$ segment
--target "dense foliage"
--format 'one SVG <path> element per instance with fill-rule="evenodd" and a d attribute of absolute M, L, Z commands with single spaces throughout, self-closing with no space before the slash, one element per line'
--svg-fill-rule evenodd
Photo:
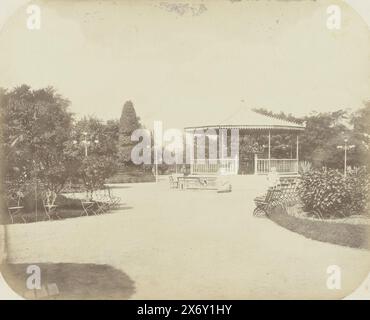
<path fill-rule="evenodd" d="M 344 144 L 344 139 L 348 139 L 348 144 L 356 146 L 347 153 L 347 164 L 350 166 L 369 166 L 370 158 L 370 101 L 366 101 L 363 107 L 352 113 L 347 110 L 340 110 L 332 112 L 313 112 L 301 118 L 297 118 L 290 114 L 281 113 L 274 113 L 265 109 L 256 109 L 254 110 L 266 115 L 283 119 L 302 123 L 306 122 L 306 128 L 300 135 L 299 155 L 300 159 L 310 162 L 316 168 L 324 167 L 343 169 L 343 160 L 344 156 L 343 150 L 336 147 Z M 272 155 L 274 158 L 295 157 L 295 143 L 290 134 L 281 133 L 272 135 L 271 143 Z"/>
<path fill-rule="evenodd" d="M 118 121 L 111 121 L 104 123 L 94 118 L 86 118 L 76 122 L 72 113 L 68 111 L 70 102 L 61 96 L 51 87 L 36 90 L 32 90 L 29 86 L 23 85 L 10 90 L 0 89 L 1 147 L 1 160 L 2 186 L 5 196 L 4 203 L 17 197 L 20 191 L 27 198 L 34 199 L 40 197 L 34 193 L 44 194 L 48 193 L 59 194 L 67 184 L 72 181 L 83 184 L 89 190 L 100 187 L 105 180 L 115 173 L 117 160 Z M 88 156 L 84 154 L 87 146 Z"/>
<path fill-rule="evenodd" d="M 80 183 L 89 191 L 100 188 L 106 179 L 113 176 L 121 164 L 125 165 L 125 172 L 131 167 L 131 151 L 134 145 L 131 139 L 132 132 L 141 127 L 132 102 L 128 101 L 124 104 L 120 120 L 113 120 L 106 123 L 91 117 L 77 121 L 69 110 L 70 102 L 57 93 L 52 87 L 33 90 L 26 84 L 10 90 L 0 89 L 0 113 L 1 127 L 0 136 L 1 148 L 0 157 L 2 181 L 6 184 L 1 186 L 8 196 L 13 196 L 20 192 L 33 195 L 28 198 L 38 198 L 35 193 L 47 190 L 59 194 L 68 183 Z M 301 123 L 306 121 L 306 130 L 300 134 L 300 159 L 306 160 L 300 164 L 300 171 L 303 176 L 300 192 L 306 209 L 323 216 L 343 216 L 366 213 L 368 209 L 369 175 L 365 170 L 350 170 L 346 178 L 342 175 L 343 161 L 343 150 L 336 147 L 343 144 L 345 138 L 356 147 L 348 152 L 347 161 L 348 166 L 368 166 L 370 157 L 370 101 L 356 112 L 350 113 L 346 110 L 311 114 L 299 119 L 290 114 L 276 114 L 265 109 L 255 110 L 267 115 Z M 266 153 L 267 135 L 254 136 L 242 135 L 240 153 L 241 168 L 245 160 L 245 172 L 249 172 L 248 161 L 252 161 L 255 153 Z M 289 134 L 281 133 L 272 135 L 271 144 L 272 158 L 295 158 L 295 138 Z M 146 168 L 151 176 L 151 167 L 142 166 L 142 173 Z"/>
<path fill-rule="evenodd" d="M 136 143 L 131 141 L 131 136 L 133 132 L 141 127 L 132 102 L 130 101 L 126 101 L 123 107 L 119 127 L 119 147 L 118 145 L 119 160 L 121 165 L 131 165 L 131 151 L 135 144 Z"/>
<path fill-rule="evenodd" d="M 50 190 L 58 192 L 62 189 L 70 173 L 64 147 L 69 138 L 69 134 L 73 124 L 72 114 L 67 111 L 69 102 L 56 93 L 52 87 L 38 90 L 33 90 L 24 85 L 9 92 L 3 92 L 0 106 L 2 123 L 1 138 L 3 151 L 5 155 L 3 164 L 4 174 L 4 179 L 19 189 L 27 181 L 35 177 Z"/>
<path fill-rule="evenodd" d="M 117 145 L 118 127 L 117 122 L 111 121 L 104 123 L 98 119 L 93 117 L 90 117 L 82 119 L 75 123 L 70 141 L 66 147 L 66 151 L 70 156 L 68 160 L 74 168 L 74 175 L 70 177 L 72 181 L 76 183 L 76 178 L 81 181 L 85 189 L 91 193 L 95 190 L 102 188 L 107 178 L 115 174 L 117 170 Z"/>
<path fill-rule="evenodd" d="M 344 217 L 352 215 L 369 214 L 370 176 L 365 167 L 359 169 L 349 170 L 346 177 L 339 171 L 334 169 L 327 169 L 311 170 L 304 173 L 298 190 L 306 211 L 313 213 L 321 217 Z"/>

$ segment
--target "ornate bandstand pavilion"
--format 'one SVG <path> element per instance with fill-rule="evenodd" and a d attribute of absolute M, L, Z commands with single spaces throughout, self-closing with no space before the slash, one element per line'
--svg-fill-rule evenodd
<path fill-rule="evenodd" d="M 302 124 L 270 116 L 245 108 L 241 108 L 226 119 L 221 121 L 214 121 L 207 123 L 201 123 L 194 125 L 185 128 L 185 132 L 195 135 L 200 132 L 206 132 L 210 129 L 218 135 L 214 138 L 220 140 L 220 129 L 239 129 L 239 155 L 234 159 L 230 157 L 218 157 L 215 164 L 215 159 L 198 159 L 194 157 L 191 167 L 191 173 L 195 174 L 200 173 L 211 173 L 217 171 L 221 167 L 230 174 L 267 174 L 273 167 L 281 174 L 297 174 L 299 166 L 299 135 L 305 128 L 305 123 Z M 277 152 L 272 144 L 274 136 L 280 136 L 289 137 L 289 144 L 285 147 L 289 149 L 285 154 L 289 154 L 289 157 L 275 157 L 273 151 Z M 230 143 L 228 143 L 227 149 L 230 150 Z"/>

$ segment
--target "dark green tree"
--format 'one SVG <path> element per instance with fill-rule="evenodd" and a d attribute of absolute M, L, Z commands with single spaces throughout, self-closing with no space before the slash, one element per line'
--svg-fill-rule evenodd
<path fill-rule="evenodd" d="M 355 165 L 360 166 L 362 165 L 369 166 L 370 160 L 370 101 L 366 101 L 368 102 L 364 102 L 364 107 L 359 109 L 351 115 L 351 123 L 353 126 L 353 131 L 350 137 L 350 144 L 354 144 L 356 146 L 351 153 L 350 158 Z"/>
<path fill-rule="evenodd" d="M 74 183 L 82 181 L 86 189 L 91 192 L 103 187 L 105 180 L 115 174 L 117 170 L 118 157 L 117 152 L 118 130 L 118 121 L 110 121 L 106 124 L 94 117 L 86 117 L 75 123 L 73 132 L 69 143 L 66 147 L 66 152 L 69 156 L 69 162 L 74 169 L 74 173 L 71 177 Z M 85 150 L 88 152 L 86 157 Z"/>
<path fill-rule="evenodd" d="M 119 137 L 118 148 L 119 160 L 121 165 L 132 165 L 131 158 L 131 152 L 134 145 L 136 143 L 131 141 L 131 136 L 133 132 L 141 127 L 140 123 L 135 111 L 133 103 L 130 101 L 126 101 L 123 107 L 119 127 Z"/>
<path fill-rule="evenodd" d="M 65 159 L 64 146 L 68 141 L 72 127 L 72 115 L 67 109 L 69 105 L 69 101 L 63 98 L 51 87 L 37 90 L 31 90 L 29 86 L 23 85 L 8 92 L 1 106 L 3 123 L 1 132 L 4 151 L 6 158 L 4 164 L 5 180 L 17 181 L 21 176 L 23 179 L 30 179 L 32 175 L 36 175 L 49 189 L 58 193 L 62 188 L 68 176 L 68 168 L 65 164 Z"/>
<path fill-rule="evenodd" d="M 305 117 L 306 123 L 306 130 L 301 134 L 300 141 L 300 158 L 311 162 L 314 166 L 319 168 L 325 166 L 332 168 L 343 168 L 343 151 L 336 148 L 339 145 L 343 145 L 345 139 L 351 134 L 351 129 L 348 122 L 349 116 L 347 111 L 343 110 L 339 110 L 334 112 L 318 113 L 314 113 Z M 348 165 L 352 164 L 352 160 L 350 156 L 348 159 Z"/>
<path fill-rule="evenodd" d="M 256 109 L 257 112 L 282 119 L 300 123 L 306 121 L 306 128 L 300 135 L 300 159 L 308 161 L 318 168 L 325 166 L 333 168 L 343 168 L 343 150 L 337 149 L 337 145 L 344 145 L 344 139 L 348 139 L 348 144 L 355 144 L 356 148 L 352 151 L 348 153 L 348 165 L 361 165 L 365 160 L 364 153 L 360 154 L 360 148 L 356 147 L 361 144 L 363 145 L 362 150 L 364 151 L 364 142 L 359 143 L 358 139 L 362 137 L 363 141 L 367 138 L 362 134 L 368 130 L 366 119 L 366 114 L 370 114 L 365 107 L 354 114 L 350 115 L 347 110 L 340 110 L 332 112 L 314 112 L 302 118 L 298 118 L 290 114 L 285 114 L 284 112 L 274 113 L 265 109 Z M 289 134 L 272 135 L 272 154 L 276 157 L 289 157 L 293 154 L 295 157 L 295 142 Z"/>
<path fill-rule="evenodd" d="M 61 191 L 70 174 L 64 147 L 68 141 L 72 127 L 72 114 L 68 111 L 69 101 L 62 97 L 51 87 L 35 90 L 26 85 L 22 85 L 9 91 L 2 90 L 0 94 L 1 134 L 3 187 L 6 195 L 11 196 L 15 191 L 30 192 L 31 187 L 33 192 L 34 184 L 40 184 L 43 188 L 57 193 Z"/>
<path fill-rule="evenodd" d="M 295 136 L 291 134 L 287 133 L 276 133 L 274 132 L 271 137 L 271 153 L 272 157 L 277 158 L 292 158 L 296 156 L 295 152 L 296 140 Z M 291 113 L 287 114 L 281 111 L 280 113 L 275 113 L 264 108 L 255 108 L 254 111 L 264 115 L 279 119 L 285 120 L 297 123 L 302 124 L 304 120 L 293 115 Z M 263 144 L 267 146 L 268 142 L 265 134 L 265 138 L 259 138 L 259 145 L 263 140 Z M 267 155 L 267 148 L 264 148 L 265 157 Z"/>

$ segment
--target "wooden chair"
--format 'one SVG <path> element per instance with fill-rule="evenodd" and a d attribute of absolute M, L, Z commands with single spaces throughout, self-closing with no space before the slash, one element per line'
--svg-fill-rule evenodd
<path fill-rule="evenodd" d="M 99 190 L 95 192 L 92 201 L 95 202 L 96 206 L 95 214 L 105 213 L 119 206 L 121 202 L 121 198 L 113 195 L 113 194 L 109 188 L 104 188 L 103 190 Z"/>
<path fill-rule="evenodd" d="M 290 180 L 285 183 L 286 184 L 281 184 L 279 187 L 282 192 L 279 201 L 283 203 L 284 204 L 288 204 L 293 201 L 296 201 L 297 199 L 297 188 L 298 184 L 296 180 Z"/>
<path fill-rule="evenodd" d="M 81 200 L 81 204 L 83 209 L 81 216 L 85 213 L 86 216 L 88 216 L 92 214 L 97 215 L 97 213 L 95 209 L 96 204 L 95 201 Z"/>
<path fill-rule="evenodd" d="M 12 225 L 14 222 L 14 218 L 18 216 L 20 216 L 20 217 L 25 224 L 27 222 L 23 215 L 22 211 L 24 208 L 24 206 L 21 206 L 21 199 L 23 199 L 23 193 L 19 192 L 15 193 L 17 194 L 13 194 L 8 202 L 8 211 L 11 221 Z"/>
<path fill-rule="evenodd" d="M 101 214 L 105 213 L 110 210 L 112 206 L 112 202 L 111 199 L 106 191 L 107 190 L 100 190 L 95 192 L 95 198 L 94 200 L 96 204 L 96 214 Z"/>
<path fill-rule="evenodd" d="M 276 205 L 289 206 L 297 201 L 297 185 L 298 187 L 297 179 L 291 177 L 287 178 L 280 178 L 280 184 L 272 188 L 270 188 L 265 196 L 258 197 L 254 199 L 256 206 L 253 212 L 253 216 L 261 216 L 268 213 L 268 210 Z"/>
<path fill-rule="evenodd" d="M 108 186 L 105 190 L 106 193 L 110 203 L 110 208 L 117 208 L 121 203 L 121 198 L 117 196 L 113 195 L 113 193 L 109 187 Z"/>
<path fill-rule="evenodd" d="M 253 216 L 259 217 L 267 214 L 269 209 L 275 205 L 281 196 L 282 190 L 278 187 L 272 187 L 274 188 L 269 188 L 265 196 L 258 197 L 254 199 L 254 201 L 256 205 L 256 207 L 253 212 Z"/>
<path fill-rule="evenodd" d="M 58 214 L 57 210 L 58 206 L 55 203 L 57 196 L 57 194 L 53 191 L 47 190 L 42 194 L 42 198 L 44 210 L 46 217 L 49 221 L 51 221 L 53 217 L 57 217 L 58 219 L 62 219 L 61 218 Z"/>
<path fill-rule="evenodd" d="M 179 187 L 179 183 L 177 178 L 175 179 L 171 174 L 169 177 L 170 188 L 177 188 Z"/>
<path fill-rule="evenodd" d="M 87 216 L 91 215 L 91 214 L 95 215 L 99 214 L 97 212 L 97 206 L 96 202 L 93 198 L 93 193 L 91 192 L 89 197 L 89 193 L 87 191 L 86 197 L 85 199 L 81 199 L 81 203 L 83 210 L 83 211 L 81 214 L 81 216 L 85 214 Z"/>

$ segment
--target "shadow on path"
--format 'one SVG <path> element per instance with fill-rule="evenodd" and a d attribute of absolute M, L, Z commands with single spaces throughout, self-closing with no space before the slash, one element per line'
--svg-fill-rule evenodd
<path fill-rule="evenodd" d="M 59 218 L 55 216 L 52 216 L 51 219 L 56 221 L 74 218 L 86 217 L 86 215 L 82 209 L 68 209 L 70 208 L 65 209 L 61 208 L 63 209 L 58 210 L 58 214 Z M 49 221 L 48 217 L 45 214 L 41 209 L 36 216 L 35 212 L 30 212 L 22 214 L 27 223 L 32 223 L 44 221 Z M 118 207 L 110 209 L 109 211 L 98 214 L 101 215 L 111 214 L 119 211 L 130 210 L 134 208 L 125 204 L 120 204 Z M 15 218 L 14 224 L 20 224 L 24 223 L 20 216 Z M 92 213 L 88 216 L 95 216 Z M 11 224 L 10 222 L 7 224 Z"/>
<path fill-rule="evenodd" d="M 62 263 L 30 263 L 26 264 L 5 264 L 1 266 L 1 272 L 9 287 L 21 296 L 27 299 L 53 300 L 76 299 L 129 299 L 135 292 L 134 281 L 126 274 L 108 265 L 88 264 Z M 37 275 L 37 267 L 40 267 L 41 281 L 41 289 L 27 289 L 27 280 L 32 283 Z M 30 266 L 38 266 L 36 267 L 30 267 L 29 274 L 26 269 Z"/>

